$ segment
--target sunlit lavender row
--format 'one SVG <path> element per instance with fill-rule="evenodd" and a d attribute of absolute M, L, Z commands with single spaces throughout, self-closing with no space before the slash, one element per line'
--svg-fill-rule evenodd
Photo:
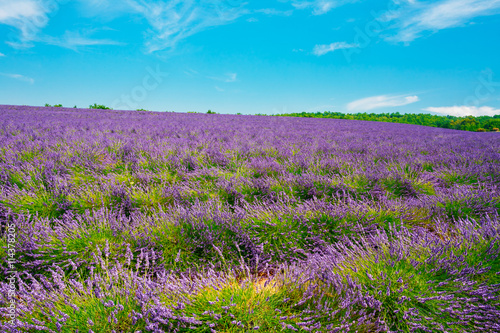
<path fill-rule="evenodd" d="M 500 133 L 477 133 L 410 125 L 348 120 L 231 115 L 189 114 L 0 106 L 0 290 L 0 331 L 9 332 L 365 332 L 500 332 Z"/>

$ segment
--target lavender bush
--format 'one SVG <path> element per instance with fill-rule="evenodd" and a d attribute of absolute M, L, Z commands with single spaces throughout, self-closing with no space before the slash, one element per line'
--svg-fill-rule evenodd
<path fill-rule="evenodd" d="M 0 290 L 0 331 L 5 332 L 295 332 L 500 332 L 500 138 L 497 133 L 475 133 L 410 125 L 327 119 L 307 119 L 234 115 L 190 114 L 0 106 Z"/>

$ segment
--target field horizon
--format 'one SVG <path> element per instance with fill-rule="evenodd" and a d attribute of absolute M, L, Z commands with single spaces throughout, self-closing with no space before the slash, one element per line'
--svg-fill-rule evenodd
<path fill-rule="evenodd" d="M 500 115 L 488 116 L 474 116 L 470 115 L 456 116 L 422 113 L 416 113 L 400 114 L 399 112 L 387 113 L 346 113 L 325 111 L 321 112 L 316 112 L 287 113 L 283 114 L 264 114 L 260 113 L 250 114 L 234 113 L 222 114 L 226 115 L 251 116 L 286 117 L 316 118 L 325 119 L 339 119 L 365 121 L 371 121 L 395 123 L 417 125 L 478 132 L 500 132 Z M 0 107 L 9 108 L 16 108 L 20 107 L 37 109 L 40 108 L 55 108 L 68 111 L 85 110 L 104 110 L 120 112 L 178 113 L 181 114 L 221 114 L 209 109 L 207 112 L 189 111 L 182 112 L 172 111 L 159 111 L 142 109 L 132 110 L 116 110 L 96 103 L 88 108 L 70 107 L 65 107 L 60 104 L 54 106 L 47 104 L 43 106 L 15 105 L 0 105 Z"/>

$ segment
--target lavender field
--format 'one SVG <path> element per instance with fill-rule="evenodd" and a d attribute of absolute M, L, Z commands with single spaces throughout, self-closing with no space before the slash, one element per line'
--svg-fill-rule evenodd
<path fill-rule="evenodd" d="M 500 332 L 500 133 L 476 133 L 411 125 L 349 120 L 91 110 L 42 107 L 0 106 L 0 176 L 1 332 L 362 332 Z"/>

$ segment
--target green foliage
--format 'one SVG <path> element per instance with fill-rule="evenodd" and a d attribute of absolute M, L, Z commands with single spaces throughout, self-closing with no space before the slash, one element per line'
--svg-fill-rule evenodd
<path fill-rule="evenodd" d="M 490 119 L 482 124 L 484 129 L 493 131 L 497 131 L 500 126 L 500 119 Z"/>
<path fill-rule="evenodd" d="M 208 109 L 207 114 L 217 114 L 217 113 L 210 110 L 209 111 Z"/>
<path fill-rule="evenodd" d="M 51 105 L 47 103 L 46 102 L 45 107 L 51 107 Z"/>
<path fill-rule="evenodd" d="M 63 107 L 63 105 L 61 104 L 58 104 L 54 105 L 54 107 Z"/>
<path fill-rule="evenodd" d="M 98 105 L 96 102 L 94 105 L 90 105 L 89 108 L 92 109 L 103 109 L 110 110 L 112 109 L 104 105 Z"/>
<path fill-rule="evenodd" d="M 291 295 L 287 289 L 283 287 L 283 282 L 265 279 L 250 281 L 244 284 L 233 278 L 225 284 L 217 288 L 208 288 L 197 294 L 192 303 L 188 305 L 184 311 L 187 313 L 191 313 L 200 319 L 213 322 L 215 331 L 226 332 L 248 332 L 252 331 L 265 332 L 278 332 L 284 330 L 278 329 L 281 321 L 280 317 L 301 314 L 297 309 L 292 309 L 289 305 L 299 301 L 301 294 L 296 292 Z M 195 332 L 209 332 L 205 326 L 191 330 Z M 287 304 L 282 303 L 284 298 L 290 298 Z M 212 313 L 221 315 L 213 317 Z M 235 323 L 240 324 L 235 327 Z"/>
<path fill-rule="evenodd" d="M 135 301 L 131 295 L 124 294 L 123 290 L 127 278 L 123 278 L 124 281 L 119 281 L 116 286 L 112 286 L 106 293 L 105 301 L 111 302 L 106 305 L 102 299 L 97 298 L 94 293 L 85 294 L 75 290 L 66 292 L 63 300 L 57 299 L 56 313 L 42 310 L 46 305 L 44 301 L 40 300 L 37 305 L 37 311 L 33 312 L 30 318 L 26 318 L 28 322 L 35 323 L 33 320 L 46 322 L 47 331 L 56 332 L 114 332 L 135 332 L 144 330 L 145 324 L 143 320 L 135 322 L 132 319 L 132 314 L 141 309 L 140 305 Z M 60 314 L 64 314 L 65 322 L 64 330 L 58 328 Z M 116 318 L 112 321 L 108 318 Z"/>
<path fill-rule="evenodd" d="M 481 116 L 477 117 L 469 116 L 464 117 L 446 116 L 442 116 L 427 114 L 400 114 L 399 112 L 393 113 L 366 113 L 346 114 L 339 112 L 334 112 L 326 111 L 324 112 L 308 113 L 308 112 L 281 114 L 277 114 L 276 116 L 319 118 L 346 119 L 355 120 L 374 121 L 413 124 L 435 127 L 479 132 L 494 131 L 500 127 L 500 115 L 496 115 L 492 117 L 488 116 Z"/>

